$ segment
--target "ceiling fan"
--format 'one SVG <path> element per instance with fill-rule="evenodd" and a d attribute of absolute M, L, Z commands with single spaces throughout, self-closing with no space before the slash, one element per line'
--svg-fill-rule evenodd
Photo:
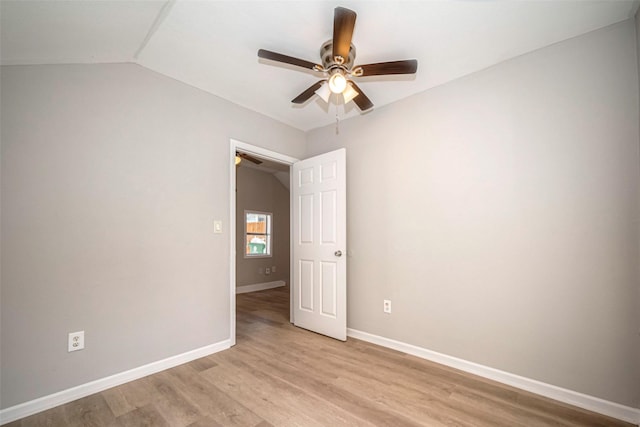
<path fill-rule="evenodd" d="M 235 162 L 236 166 L 237 164 L 238 166 L 243 159 L 251 162 L 257 165 L 263 163 L 261 160 L 245 153 L 236 151 Z"/>
<path fill-rule="evenodd" d="M 417 70 L 417 59 L 385 62 L 354 66 L 356 50 L 351 42 L 356 19 L 356 12 L 342 7 L 337 7 L 334 11 L 334 19 L 333 38 L 323 44 L 320 50 L 322 65 L 301 59 L 262 49 L 258 51 L 257 57 L 293 65 L 318 72 L 323 74 L 324 78 L 308 88 L 291 101 L 296 104 L 303 104 L 315 94 L 328 102 L 332 94 L 341 94 L 345 104 L 352 100 L 362 112 L 373 108 L 373 103 L 369 99 L 351 78 L 382 75 L 405 74 L 414 74 Z"/>

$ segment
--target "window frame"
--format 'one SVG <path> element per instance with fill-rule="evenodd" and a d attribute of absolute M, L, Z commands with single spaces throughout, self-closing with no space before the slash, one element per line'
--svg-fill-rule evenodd
<path fill-rule="evenodd" d="M 243 239 L 244 243 L 243 250 L 244 259 L 265 258 L 270 258 L 274 256 L 272 250 L 273 246 L 272 242 L 273 238 L 273 213 L 269 212 L 247 209 L 245 209 L 243 218 L 244 226 L 244 230 Z M 267 253 L 265 254 L 247 254 L 247 247 L 249 243 L 247 239 L 250 233 L 247 230 L 247 218 L 248 214 L 265 215 L 267 216 L 267 229 L 266 233 L 251 233 L 252 235 L 265 236 Z"/>

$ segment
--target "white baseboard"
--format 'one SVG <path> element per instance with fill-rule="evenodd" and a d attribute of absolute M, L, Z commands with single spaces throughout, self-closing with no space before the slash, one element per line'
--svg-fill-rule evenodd
<path fill-rule="evenodd" d="M 348 329 L 347 334 L 348 336 L 402 352 L 464 371 L 549 398 L 576 406 L 581 408 L 635 424 L 640 425 L 640 409 L 626 406 L 620 404 L 527 378 L 447 355 L 405 343 L 353 329 Z"/>
<path fill-rule="evenodd" d="M 238 286 L 236 289 L 236 294 L 265 290 L 285 286 L 286 282 L 282 280 L 277 281 L 269 282 L 253 284 L 249 285 Z"/>
<path fill-rule="evenodd" d="M 119 373 L 42 397 L 4 409 L 0 411 L 0 425 L 8 423 L 40 412 L 119 385 L 168 369 L 214 353 L 230 348 L 230 341 L 229 339 L 193 350 Z"/>

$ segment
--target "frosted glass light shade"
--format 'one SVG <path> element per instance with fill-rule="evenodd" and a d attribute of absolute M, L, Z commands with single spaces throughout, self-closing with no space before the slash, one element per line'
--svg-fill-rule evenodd
<path fill-rule="evenodd" d="M 347 84 L 345 90 L 343 91 L 344 103 L 346 104 L 352 100 L 357 96 L 360 94 L 355 90 L 351 84 Z"/>
<path fill-rule="evenodd" d="M 343 92 L 347 86 L 347 81 L 344 75 L 340 72 L 337 72 L 331 76 L 329 80 L 329 87 L 332 92 L 337 94 Z"/>
<path fill-rule="evenodd" d="M 332 92 L 331 91 L 328 84 L 324 82 L 319 89 L 318 89 L 314 92 L 327 103 L 328 103 Z"/>

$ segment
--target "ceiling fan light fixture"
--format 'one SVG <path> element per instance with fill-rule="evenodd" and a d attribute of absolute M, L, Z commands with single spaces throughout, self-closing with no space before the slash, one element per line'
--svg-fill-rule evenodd
<path fill-rule="evenodd" d="M 329 103 L 330 97 L 332 93 L 327 82 L 325 81 L 315 92 L 320 98 L 324 100 L 325 103 Z"/>
<path fill-rule="evenodd" d="M 346 104 L 351 101 L 357 96 L 359 95 L 359 92 L 354 89 L 352 85 L 349 82 L 346 86 L 345 90 L 343 91 L 344 103 Z"/>
<path fill-rule="evenodd" d="M 372 76 L 399 75 L 416 74 L 418 61 L 414 59 L 373 63 L 355 66 L 356 50 L 352 42 L 353 33 L 357 16 L 355 12 L 343 7 L 334 8 L 333 37 L 321 45 L 320 56 L 322 65 L 298 58 L 262 49 L 257 50 L 260 58 L 287 64 L 322 73 L 323 78 L 312 85 L 292 100 L 292 104 L 303 105 L 316 94 L 328 103 L 332 94 L 342 94 L 345 105 L 352 100 L 361 112 L 366 112 L 375 106 L 353 79 L 359 77 Z"/>
<path fill-rule="evenodd" d="M 332 92 L 338 94 L 343 93 L 347 86 L 347 82 L 346 78 L 341 70 L 337 70 L 337 71 L 333 73 L 329 80 L 328 86 Z"/>

